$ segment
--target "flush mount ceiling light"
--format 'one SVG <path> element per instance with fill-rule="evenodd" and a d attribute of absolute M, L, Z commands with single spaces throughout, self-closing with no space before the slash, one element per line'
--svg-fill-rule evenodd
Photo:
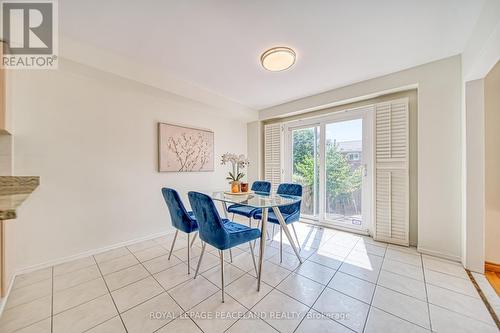
<path fill-rule="evenodd" d="M 263 67 L 267 70 L 272 71 L 282 71 L 287 69 L 291 67 L 295 63 L 296 55 L 294 51 L 290 48 L 286 47 L 274 47 L 264 52 L 261 56 L 261 63 Z"/>

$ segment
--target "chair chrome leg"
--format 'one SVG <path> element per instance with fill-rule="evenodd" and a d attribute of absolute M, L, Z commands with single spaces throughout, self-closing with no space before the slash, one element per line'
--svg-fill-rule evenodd
<path fill-rule="evenodd" d="M 201 255 L 200 256 L 197 266 L 194 278 L 195 280 L 198 274 L 199 270 L 199 269 L 201 265 L 201 261 L 202 261 L 205 250 L 206 244 L 207 243 L 203 242 Z"/>
<path fill-rule="evenodd" d="M 188 275 L 190 275 L 190 233 L 188 233 L 187 236 L 187 254 L 188 270 Z"/>
<path fill-rule="evenodd" d="M 261 220 L 258 220 L 258 223 L 256 228 L 259 229 L 260 229 Z M 254 240 L 253 246 L 254 250 L 256 246 L 256 242 L 257 240 L 258 239 Z M 268 231 L 266 231 L 268 236 L 268 240 L 269 239 L 269 235 Z"/>
<path fill-rule="evenodd" d="M 301 246 L 299 241 L 298 236 L 295 229 L 293 224 L 291 224 L 293 232 L 294 232 L 297 242 L 298 248 L 299 246 L 299 251 L 301 251 Z"/>
<path fill-rule="evenodd" d="M 283 250 L 282 235 L 283 228 L 280 225 L 280 230 L 279 228 L 280 232 L 280 265 L 282 262 L 282 254 Z"/>
<path fill-rule="evenodd" d="M 168 258 L 168 260 L 170 260 L 173 250 L 178 234 L 179 230 L 176 230 L 173 241 L 171 247 L 170 252 Z"/>
<path fill-rule="evenodd" d="M 233 250 L 229 249 L 230 258 L 230 262 L 233 263 L 233 258 L 232 251 Z"/>
<path fill-rule="evenodd" d="M 301 257 L 300 256 L 294 241 L 293 240 L 292 236 L 289 231 L 282 214 L 278 207 L 273 207 L 273 211 L 278 219 L 279 222 L 281 227 L 282 227 L 285 234 L 297 258 L 302 265 L 303 261 Z"/>
<path fill-rule="evenodd" d="M 267 230 L 268 213 L 268 209 L 264 209 L 262 215 L 262 220 L 260 244 L 259 260 L 258 269 L 258 274 L 257 291 L 260 291 L 261 282 L 262 278 L 263 261 L 265 254 L 265 234 Z"/>
<path fill-rule="evenodd" d="M 275 224 L 273 223 L 272 235 L 271 242 L 274 241 L 275 229 Z"/>
<path fill-rule="evenodd" d="M 252 217 L 249 217 L 249 226 L 251 229 L 252 225 Z M 256 240 L 254 240 L 253 244 L 253 248 L 255 248 L 256 244 Z M 259 228 L 259 224 L 258 222 L 257 228 Z"/>
<path fill-rule="evenodd" d="M 192 247 L 197 237 L 198 233 L 196 232 L 195 232 L 192 240 L 190 244 L 190 247 Z"/>
<path fill-rule="evenodd" d="M 249 244 L 250 249 L 253 262 L 254 267 L 256 274 L 258 274 L 257 267 L 254 254 L 254 250 L 252 245 L 250 241 Z M 255 245 L 255 242 L 254 243 Z"/>
<path fill-rule="evenodd" d="M 223 252 L 221 249 L 219 252 L 220 257 L 221 269 L 221 281 L 222 299 L 222 303 L 224 303 L 224 295 L 225 291 L 224 282 L 224 257 Z"/>

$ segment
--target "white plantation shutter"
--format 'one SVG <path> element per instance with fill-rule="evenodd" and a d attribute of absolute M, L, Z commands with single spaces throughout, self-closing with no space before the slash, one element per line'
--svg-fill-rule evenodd
<path fill-rule="evenodd" d="M 375 141 L 374 145 L 375 157 L 375 171 L 374 202 L 375 206 L 374 239 L 402 245 L 409 246 L 409 149 L 408 98 L 375 104 Z"/>
<path fill-rule="evenodd" d="M 282 160 L 281 156 L 282 138 L 282 125 L 278 123 L 276 124 L 269 124 L 264 126 L 264 176 L 265 180 L 271 182 L 272 186 L 272 192 L 275 192 L 278 186 L 282 181 Z"/>

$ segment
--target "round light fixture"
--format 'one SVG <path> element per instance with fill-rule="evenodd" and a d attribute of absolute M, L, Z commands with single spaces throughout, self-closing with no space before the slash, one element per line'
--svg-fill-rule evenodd
<path fill-rule="evenodd" d="M 263 67 L 267 70 L 272 71 L 282 71 L 287 69 L 291 67 L 295 62 L 296 57 L 296 53 L 290 48 L 286 47 L 274 47 L 264 52 L 261 56 L 261 63 Z"/>

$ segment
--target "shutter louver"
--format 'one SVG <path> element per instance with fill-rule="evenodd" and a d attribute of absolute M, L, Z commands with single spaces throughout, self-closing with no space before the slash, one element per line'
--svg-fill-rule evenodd
<path fill-rule="evenodd" d="M 264 126 L 264 145 L 265 149 L 264 154 L 265 154 L 264 165 L 264 174 L 265 180 L 271 182 L 272 186 L 272 192 L 276 191 L 278 186 L 282 181 L 282 174 L 281 151 L 282 141 L 281 124 L 270 124 Z"/>
<path fill-rule="evenodd" d="M 375 105 L 375 184 L 374 188 L 375 196 L 375 210 L 374 239 L 401 245 L 409 246 L 409 176 L 408 167 L 409 163 L 408 104 L 408 98 Z"/>

